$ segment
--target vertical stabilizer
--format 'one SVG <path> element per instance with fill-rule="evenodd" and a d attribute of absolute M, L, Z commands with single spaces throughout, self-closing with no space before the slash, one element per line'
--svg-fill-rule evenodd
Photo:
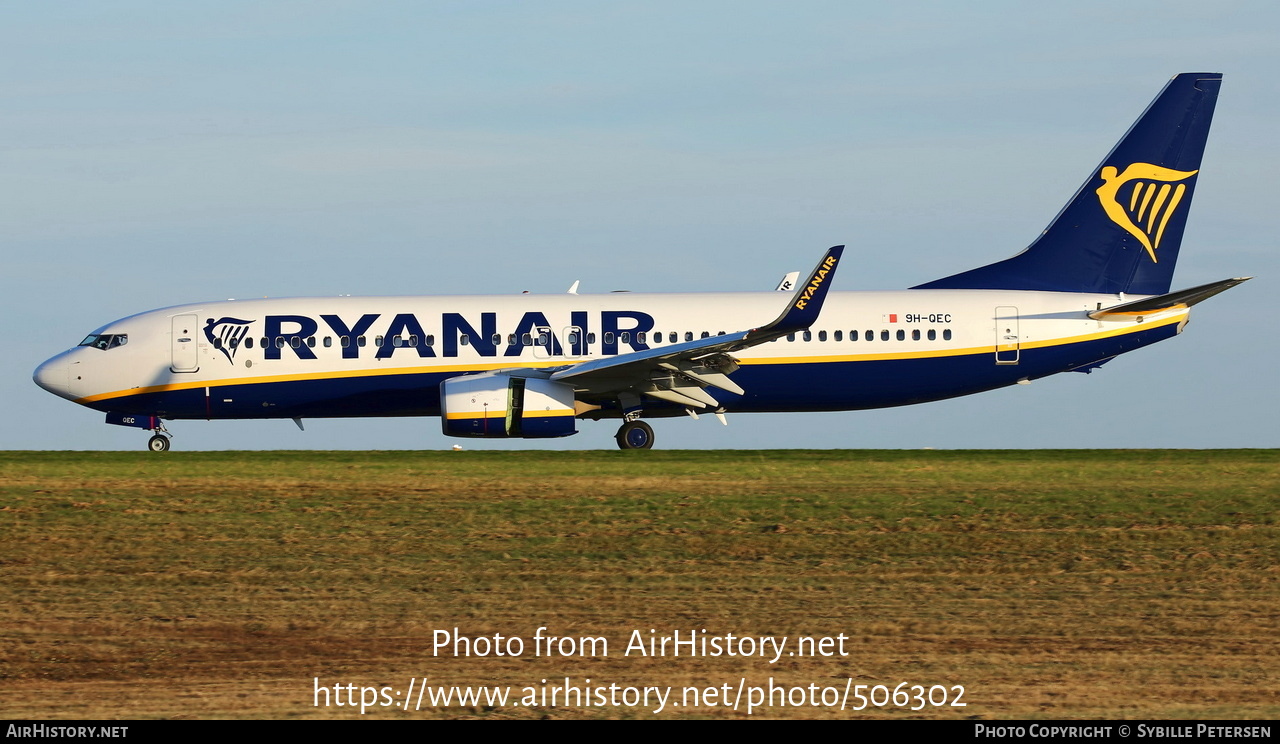
<path fill-rule="evenodd" d="M 1182 73 L 1171 80 L 1038 239 L 1018 256 L 917 286 L 916 289 L 1007 289 L 1155 295 L 1168 293 L 1221 81 L 1220 73 Z"/>

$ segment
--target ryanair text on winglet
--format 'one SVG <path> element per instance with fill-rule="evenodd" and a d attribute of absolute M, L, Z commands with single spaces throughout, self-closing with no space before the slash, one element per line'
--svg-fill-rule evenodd
<path fill-rule="evenodd" d="M 821 266 L 814 274 L 807 287 L 794 306 L 795 309 L 802 310 L 806 307 L 807 303 L 814 295 L 834 266 L 837 262 L 837 258 L 833 256 L 828 256 Z"/>

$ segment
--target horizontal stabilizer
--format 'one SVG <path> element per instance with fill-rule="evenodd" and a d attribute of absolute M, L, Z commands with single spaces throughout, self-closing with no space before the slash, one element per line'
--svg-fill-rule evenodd
<path fill-rule="evenodd" d="M 1253 277 L 1243 277 L 1223 280 L 1171 293 L 1124 303 L 1092 312 L 1088 316 L 1094 319 L 1102 319 L 1108 316 L 1150 314 L 1179 307 L 1190 307 L 1246 281 Z"/>

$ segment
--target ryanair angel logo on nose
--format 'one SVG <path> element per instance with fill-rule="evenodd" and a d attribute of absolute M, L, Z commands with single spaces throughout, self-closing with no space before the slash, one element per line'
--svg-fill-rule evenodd
<path fill-rule="evenodd" d="M 214 348 L 222 352 L 229 362 L 234 362 L 233 358 L 243 339 L 247 335 L 251 321 L 244 320 L 228 317 L 224 317 L 217 320 L 209 319 L 203 331 L 205 336 Z"/>
<path fill-rule="evenodd" d="M 1158 262 L 1156 253 L 1167 225 L 1186 192 L 1187 184 L 1181 183 L 1199 171 L 1179 171 L 1146 163 L 1132 163 L 1121 172 L 1114 166 L 1103 166 L 1100 176 L 1105 183 L 1095 191 L 1103 208 L 1111 220 L 1139 240 L 1146 249 L 1153 262 Z"/>

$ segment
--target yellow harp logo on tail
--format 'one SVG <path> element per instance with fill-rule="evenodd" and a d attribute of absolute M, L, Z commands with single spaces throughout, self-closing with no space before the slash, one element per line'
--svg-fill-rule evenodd
<path fill-rule="evenodd" d="M 1153 262 L 1158 262 L 1156 253 L 1167 225 L 1186 192 L 1187 184 L 1181 183 L 1199 171 L 1179 171 L 1145 163 L 1132 163 L 1121 173 L 1113 166 L 1103 166 L 1100 176 L 1105 183 L 1095 191 L 1103 208 L 1112 221 L 1139 240 L 1146 249 Z"/>

